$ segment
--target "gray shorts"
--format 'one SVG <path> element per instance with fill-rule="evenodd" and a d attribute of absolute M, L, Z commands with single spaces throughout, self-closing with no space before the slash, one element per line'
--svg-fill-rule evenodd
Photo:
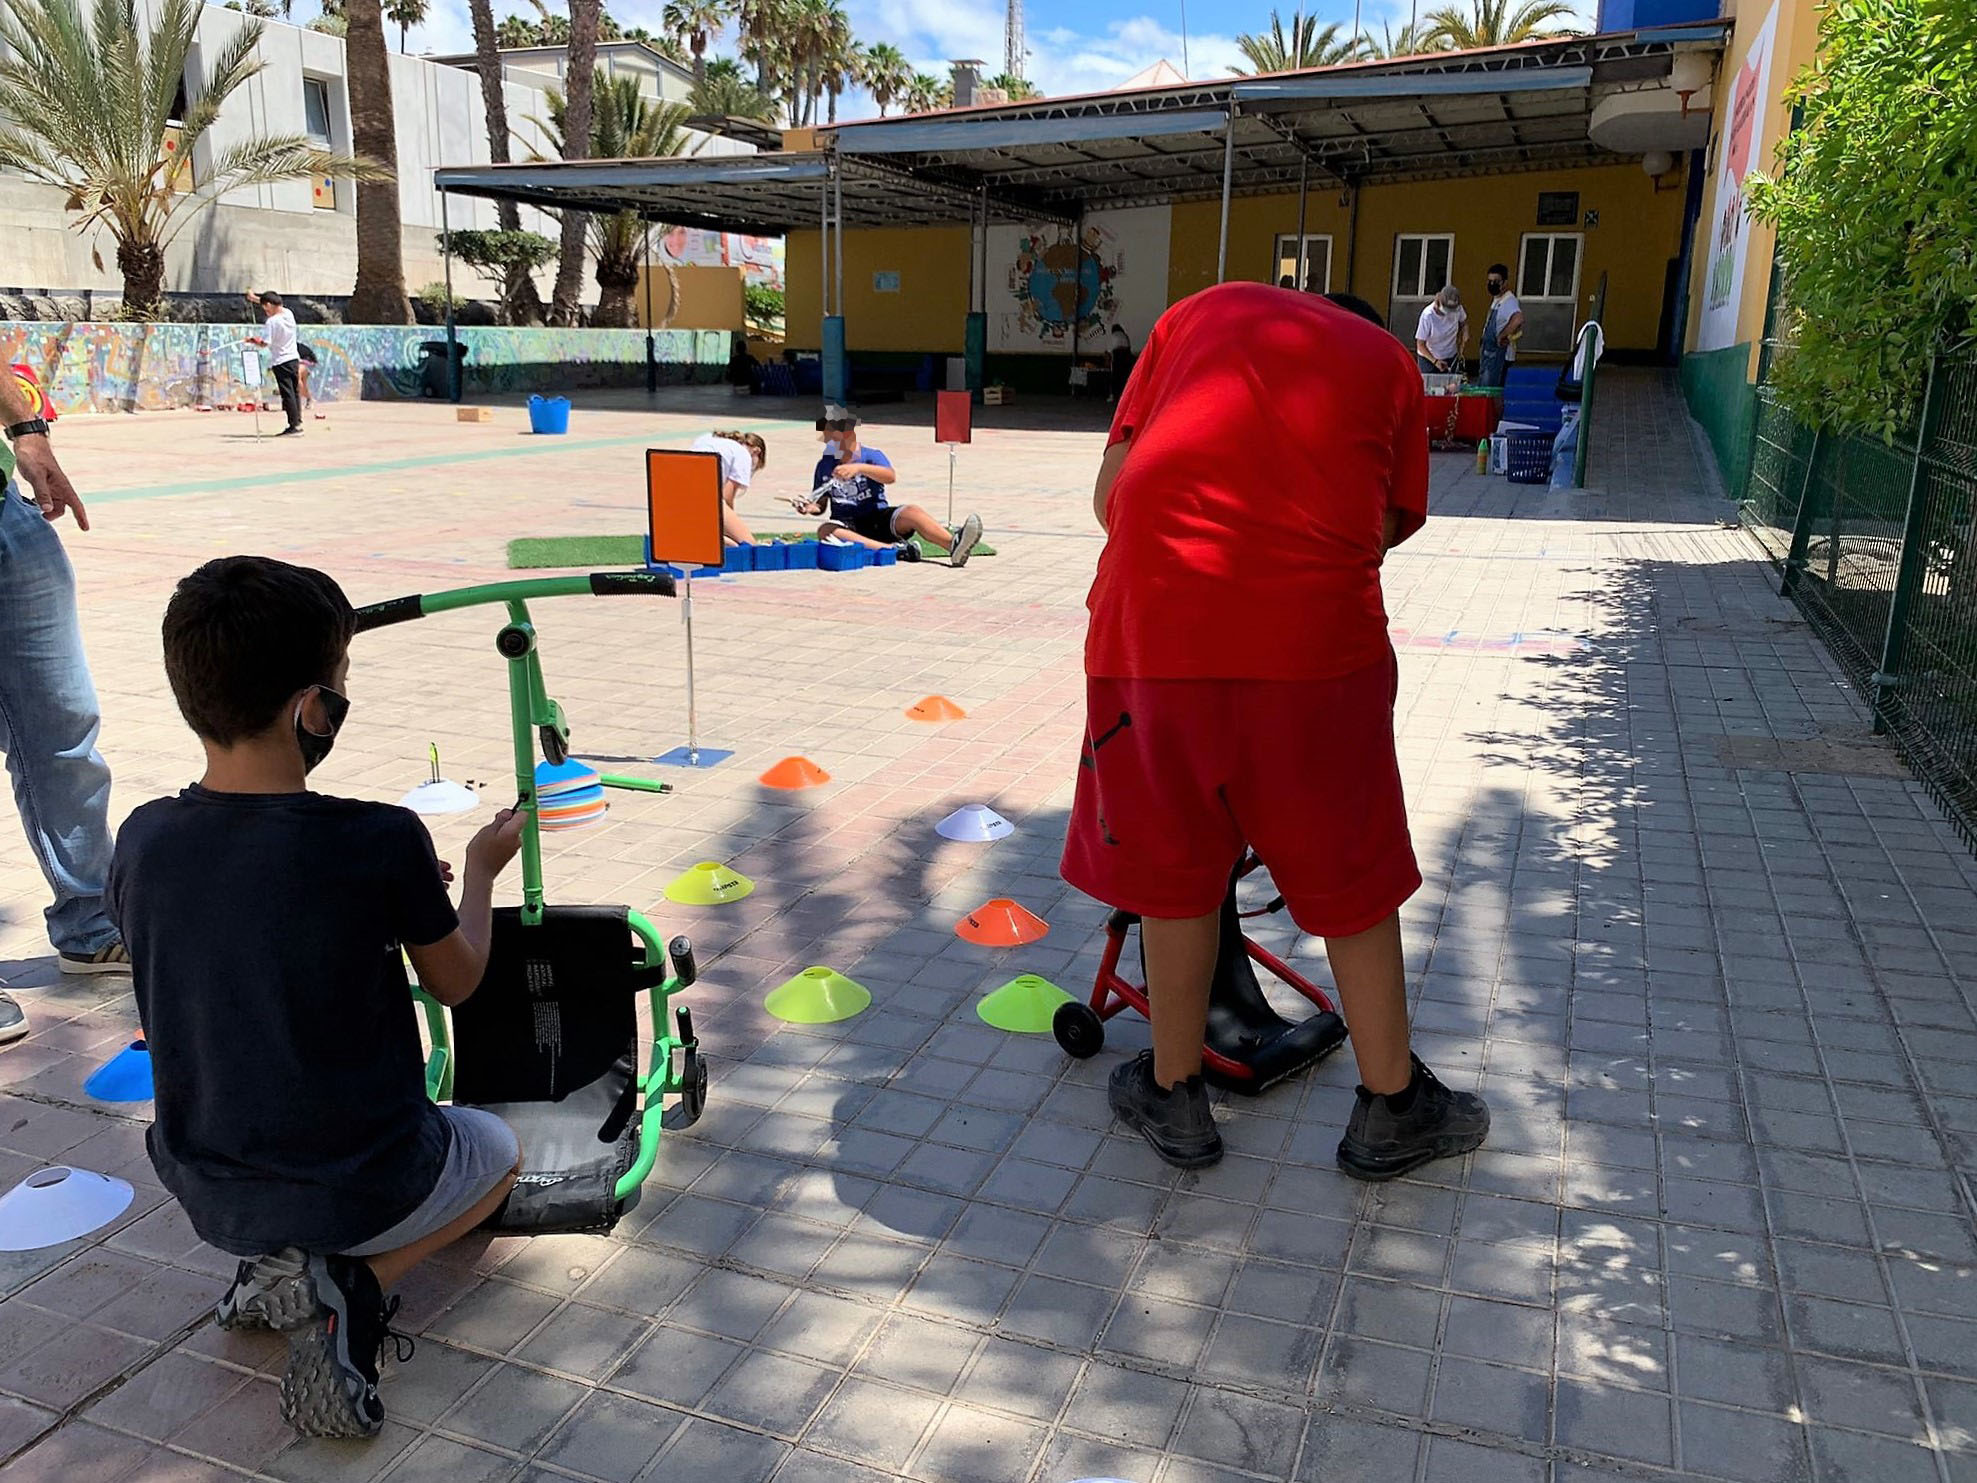
<path fill-rule="evenodd" d="M 514 1132 L 497 1116 L 476 1108 L 443 1106 L 438 1109 L 450 1126 L 450 1145 L 436 1187 L 414 1211 L 384 1233 L 343 1253 L 353 1257 L 369 1257 L 404 1248 L 450 1225 L 481 1201 L 516 1166 L 520 1146 Z"/>

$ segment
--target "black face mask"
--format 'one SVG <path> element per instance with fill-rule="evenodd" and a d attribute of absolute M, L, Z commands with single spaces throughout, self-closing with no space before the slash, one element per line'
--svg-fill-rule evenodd
<path fill-rule="evenodd" d="M 336 737 L 349 711 L 350 703 L 346 697 L 328 687 L 319 685 L 312 688 L 321 696 L 329 730 L 321 735 L 311 731 L 303 724 L 302 713 L 303 702 L 298 702 L 293 724 L 304 764 L 305 774 L 314 770 L 332 751 Z"/>
<path fill-rule="evenodd" d="M 1493 295 L 1498 295 L 1503 292 L 1505 285 L 1503 280 L 1497 279 L 1489 279 L 1487 285 L 1488 291 Z"/>

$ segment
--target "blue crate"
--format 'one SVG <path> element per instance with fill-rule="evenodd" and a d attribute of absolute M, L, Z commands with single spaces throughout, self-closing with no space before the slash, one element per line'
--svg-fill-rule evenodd
<path fill-rule="evenodd" d="M 872 565 L 881 567 L 897 565 L 898 553 L 897 548 L 887 547 L 869 552 Z"/>
<path fill-rule="evenodd" d="M 870 564 L 871 553 L 868 548 L 854 544 L 837 545 L 831 544 L 821 544 L 818 553 L 818 565 L 821 569 L 839 572 L 862 569 Z"/>
<path fill-rule="evenodd" d="M 755 570 L 755 548 L 740 544 L 724 548 L 722 572 L 741 573 Z"/>
<path fill-rule="evenodd" d="M 753 549 L 753 571 L 779 571 L 788 569 L 788 549 L 785 543 L 778 541 L 759 542 Z"/>
<path fill-rule="evenodd" d="M 815 570 L 819 565 L 820 543 L 814 540 L 802 540 L 786 544 L 785 559 L 787 569 L 795 570 L 802 569 Z"/>

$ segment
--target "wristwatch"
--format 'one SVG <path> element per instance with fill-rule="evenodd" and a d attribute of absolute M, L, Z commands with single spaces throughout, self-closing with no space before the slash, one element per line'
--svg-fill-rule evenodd
<path fill-rule="evenodd" d="M 42 418 L 37 416 L 26 420 L 6 426 L 3 431 L 9 441 L 17 440 L 21 437 L 35 435 L 47 436 L 49 432 L 49 424 Z"/>

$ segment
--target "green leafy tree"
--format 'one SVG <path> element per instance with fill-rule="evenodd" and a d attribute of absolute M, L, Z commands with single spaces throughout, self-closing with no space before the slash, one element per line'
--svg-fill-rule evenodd
<path fill-rule="evenodd" d="M 1368 59 L 1390 60 L 1411 57 L 1448 49 L 1448 43 L 1435 37 L 1411 21 L 1395 33 L 1390 23 L 1383 23 L 1381 36 L 1376 38 L 1367 32 L 1361 40 Z"/>
<path fill-rule="evenodd" d="M 1424 16 L 1424 36 L 1442 46 L 1459 50 L 1478 49 L 1577 34 L 1576 13 L 1568 0 L 1468 0 L 1468 5 L 1445 5 Z"/>
<path fill-rule="evenodd" d="M 423 24 L 429 9 L 429 0 L 384 0 L 383 15 L 386 20 L 398 26 L 400 32 L 401 54 L 407 51 L 408 32 L 411 27 Z"/>
<path fill-rule="evenodd" d="M 1231 67 L 1232 74 L 1245 76 L 1333 65 L 1356 58 L 1360 53 L 1360 45 L 1339 39 L 1340 24 L 1334 21 L 1321 26 L 1313 15 L 1296 16 L 1288 33 L 1277 10 L 1271 10 L 1269 32 L 1239 35 L 1236 42 L 1248 65 Z"/>
<path fill-rule="evenodd" d="M 375 179 L 359 176 L 355 194 L 356 272 L 347 312 L 355 323 L 410 324 L 413 316 L 404 278 L 402 213 L 399 189 L 389 178 Z M 392 170 L 396 162 L 396 129 L 380 0 L 342 0 L 347 23 L 345 38 L 346 77 L 353 141 L 358 152 Z"/>
<path fill-rule="evenodd" d="M 909 113 L 924 112 L 951 105 L 951 84 L 932 74 L 915 72 L 910 78 L 904 90 L 902 108 Z"/>
<path fill-rule="evenodd" d="M 720 36 L 733 13 L 731 0 L 669 0 L 663 11 L 665 28 L 684 44 L 691 56 L 695 82 L 704 81 L 706 73 L 706 55 L 709 45 Z"/>
<path fill-rule="evenodd" d="M 637 78 L 627 75 L 608 77 L 600 70 L 594 77 L 594 106 L 588 158 L 605 159 L 668 157 L 688 152 L 689 138 L 683 126 L 690 110 L 682 106 L 656 103 L 643 95 Z M 595 259 L 595 277 L 601 293 L 592 324 L 623 328 L 633 322 L 633 303 L 648 230 L 653 230 L 633 211 L 588 216 L 588 244 Z M 548 119 L 536 121 L 561 155 L 570 112 L 564 95 L 551 89 L 547 95 Z"/>
<path fill-rule="evenodd" d="M 745 284 L 743 289 L 745 318 L 749 325 L 777 335 L 783 333 L 785 310 L 785 291 L 764 285 Z"/>
<path fill-rule="evenodd" d="M 913 74 L 908 58 L 896 45 L 878 41 L 865 49 L 861 80 L 871 95 L 882 117 L 886 115 L 891 104 L 904 96 Z"/>
<path fill-rule="evenodd" d="M 228 100 L 264 67 L 256 53 L 264 29 L 259 19 L 245 19 L 231 39 L 207 52 L 205 85 L 177 117 L 176 104 L 200 22 L 199 0 L 162 0 L 146 26 L 129 0 L 98 0 L 87 15 L 76 0 L 18 0 L 0 13 L 0 164 L 64 191 L 77 231 L 107 230 L 115 242 L 126 313 L 149 317 L 160 308 L 167 247 L 196 215 L 232 189 L 326 175 L 390 181 L 390 171 L 370 160 L 322 151 L 301 135 L 265 133 L 213 145 L 192 189 L 182 175 Z"/>
<path fill-rule="evenodd" d="M 596 46 L 601 37 L 603 13 L 601 0 L 569 0 L 570 28 L 564 67 L 566 123 L 562 138 L 562 156 L 566 161 L 588 158 L 592 133 Z M 584 260 L 588 229 L 588 212 L 562 211 L 560 255 L 549 308 L 550 325 L 571 327 L 580 323 Z"/>
<path fill-rule="evenodd" d="M 692 112 L 699 115 L 724 118 L 731 117 L 771 122 L 777 117 L 774 103 L 757 90 L 753 82 L 740 73 L 739 66 L 730 59 L 720 59 L 709 65 L 707 76 L 694 86 L 691 95 Z M 724 61 L 731 70 L 720 70 Z"/>
<path fill-rule="evenodd" d="M 1788 97 L 1802 109 L 1799 125 L 1779 146 L 1774 174 L 1754 176 L 1748 191 L 1753 217 L 1774 227 L 1786 275 L 1787 349 L 1770 367 L 1775 393 L 1803 420 L 1813 426 L 1868 431 L 1890 439 L 1915 421 L 1926 367 L 1933 351 L 1969 343 L 1977 315 L 1977 132 L 1970 101 L 1977 92 L 1977 13 L 1966 0 L 1835 0 L 1822 13 L 1818 59 L 1792 82 Z"/>
<path fill-rule="evenodd" d="M 458 229 L 440 235 L 442 248 L 490 280 L 495 287 L 502 322 L 510 322 L 513 309 L 512 286 L 518 279 L 524 279 L 557 256 L 558 242 L 539 233 L 523 230 L 483 229 Z"/>
<path fill-rule="evenodd" d="M 1004 73 L 987 80 L 984 86 L 1001 92 L 1009 102 L 1022 102 L 1042 97 L 1041 92 L 1028 80 L 1008 73 Z"/>

